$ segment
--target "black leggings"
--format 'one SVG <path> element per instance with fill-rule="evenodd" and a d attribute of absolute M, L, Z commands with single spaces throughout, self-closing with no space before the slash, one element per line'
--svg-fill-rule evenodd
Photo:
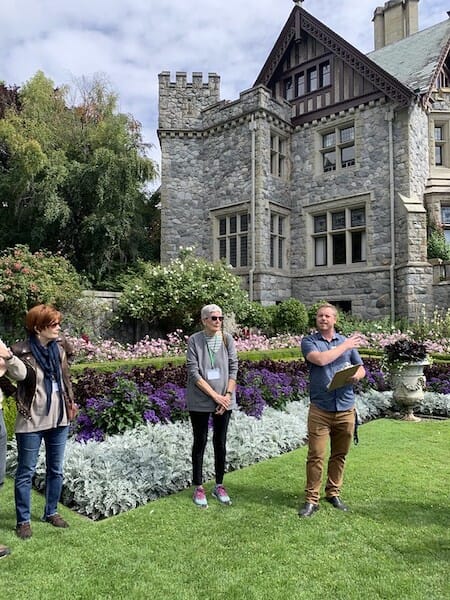
<path fill-rule="evenodd" d="M 212 414 L 213 424 L 213 441 L 215 468 L 215 478 L 216 484 L 222 484 L 225 470 L 226 450 L 226 440 L 228 425 L 232 411 L 227 411 L 222 415 L 218 415 L 214 413 L 191 411 L 189 412 L 192 425 L 194 440 L 192 450 L 193 484 L 197 486 L 202 485 L 203 481 L 203 459 L 208 437 L 208 426 L 210 414 Z"/>

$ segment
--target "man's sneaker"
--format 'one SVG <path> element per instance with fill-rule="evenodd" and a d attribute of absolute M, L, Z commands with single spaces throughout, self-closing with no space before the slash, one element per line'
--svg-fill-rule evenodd
<path fill-rule="evenodd" d="M 231 505 L 231 500 L 226 490 L 223 485 L 219 484 L 217 485 L 216 485 L 212 493 L 213 497 L 217 499 L 220 503 L 224 504 Z"/>
<path fill-rule="evenodd" d="M 203 486 L 199 486 L 195 488 L 193 496 L 193 502 L 198 506 L 202 508 L 207 508 L 208 506 L 206 495 Z"/>
<path fill-rule="evenodd" d="M 7 547 L 3 545 L 0 545 L 0 559 L 5 557 L 9 555 L 10 553 L 10 549 Z"/>
<path fill-rule="evenodd" d="M 45 522 L 49 523 L 55 527 L 60 528 L 68 528 L 69 524 L 57 513 L 54 514 L 45 518 Z"/>
<path fill-rule="evenodd" d="M 32 537 L 32 531 L 31 526 L 29 522 L 25 523 L 19 524 L 16 527 L 16 535 L 21 539 L 27 539 Z"/>

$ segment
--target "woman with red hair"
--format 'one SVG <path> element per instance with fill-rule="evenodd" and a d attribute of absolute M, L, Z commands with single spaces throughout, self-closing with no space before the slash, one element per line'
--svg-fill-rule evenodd
<path fill-rule="evenodd" d="M 69 525 L 57 512 L 57 505 L 62 490 L 64 453 L 68 434 L 70 419 L 76 407 L 74 400 L 69 370 L 68 355 L 71 351 L 60 332 L 61 313 L 51 306 L 42 304 L 29 309 L 25 322 L 28 338 L 12 346 L 12 352 L 26 364 L 27 374 L 24 380 L 18 383 L 16 398 L 18 411 L 15 428 L 18 454 L 18 464 L 15 477 L 16 533 L 20 539 L 31 538 L 31 489 L 42 440 L 44 440 L 46 455 L 45 509 L 42 520 L 56 527 L 65 528 Z"/>

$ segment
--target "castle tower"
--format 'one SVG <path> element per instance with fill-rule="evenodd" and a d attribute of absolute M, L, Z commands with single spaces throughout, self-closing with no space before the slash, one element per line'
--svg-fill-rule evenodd
<path fill-rule="evenodd" d="M 188 82 L 186 72 L 176 72 L 175 82 L 171 81 L 171 75 L 169 71 L 164 71 L 159 74 L 159 129 L 166 130 L 177 130 L 194 129 L 201 126 L 201 111 L 205 108 L 220 102 L 220 76 L 214 73 L 208 73 L 208 82 L 203 82 L 203 74 L 199 72 L 192 72 L 192 82 Z"/>

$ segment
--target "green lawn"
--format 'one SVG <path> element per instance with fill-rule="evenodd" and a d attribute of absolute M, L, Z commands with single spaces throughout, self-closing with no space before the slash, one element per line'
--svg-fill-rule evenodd
<path fill-rule="evenodd" d="M 58 530 L 38 521 L 44 504 L 38 493 L 33 496 L 33 539 L 24 542 L 15 538 L 12 481 L 8 480 L 0 498 L 0 541 L 12 547 L 12 555 L 0 561 L 0 593 L 2 600 L 64 599 L 97 600 L 109 599 L 214 600 L 285 600 L 328 598 L 335 600 L 377 599 L 434 600 L 450 598 L 449 543 L 450 508 L 450 421 L 427 421 L 412 423 L 383 419 L 364 425 L 360 430 L 360 446 L 352 448 L 348 462 L 343 498 L 353 508 L 351 513 L 342 513 L 322 501 L 320 511 L 310 520 L 298 519 L 297 510 L 304 483 L 305 448 L 227 475 L 226 483 L 234 501 L 233 507 L 221 507 L 211 498 L 209 510 L 198 509 L 192 503 L 190 490 L 156 501 L 131 512 L 99 522 L 92 522 L 62 507 L 61 514 L 70 521 L 70 530 Z"/>

